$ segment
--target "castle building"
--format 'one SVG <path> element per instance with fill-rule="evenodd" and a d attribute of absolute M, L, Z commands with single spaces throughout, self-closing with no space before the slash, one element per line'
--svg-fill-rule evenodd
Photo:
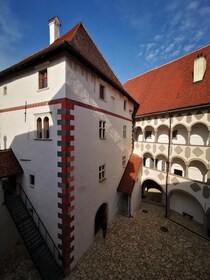
<path fill-rule="evenodd" d="M 1 170 L 7 161 L 7 167 L 1 175 L 1 214 L 5 221 L 4 232 L 8 231 L 13 232 L 13 241 L 8 244 L 16 243 L 14 229 L 11 223 L 4 203 L 4 190 L 9 184 L 15 190 L 21 187 L 26 194 L 41 220 L 61 253 L 64 268 L 72 268 L 91 245 L 100 227 L 101 220 L 105 217 L 109 223 L 117 212 L 119 195 L 117 188 L 132 151 L 132 117 L 134 110 L 135 101 L 126 91 L 108 65 L 81 23 L 77 24 L 74 28 L 64 35 L 59 37 L 60 20 L 56 17 L 49 20 L 50 36 L 50 45 L 44 49 L 23 60 L 0 73 L 0 139 L 1 153 L 8 160 L 1 162 Z M 14 172 L 9 172 L 9 166 L 14 166 Z"/>
<path fill-rule="evenodd" d="M 49 20 L 50 38 L 49 46 L 14 65 L 0 72 L 0 215 L 4 230 L 0 232 L 0 238 L 5 242 L 2 252 L 15 244 L 20 237 L 9 215 L 5 198 L 13 193 L 24 193 L 28 200 L 26 207 L 32 217 L 34 212 L 46 229 L 61 254 L 62 265 L 64 269 L 72 269 L 94 241 L 104 219 L 109 223 L 118 212 L 128 216 L 133 216 L 137 206 L 152 187 L 161 193 L 161 202 L 166 205 L 166 216 L 170 216 L 171 210 L 187 215 L 202 224 L 207 235 L 210 231 L 210 105 L 210 45 L 174 61 L 128 81 L 123 87 L 80 22 L 64 35 L 60 37 L 60 22 L 57 16 Z"/>
<path fill-rule="evenodd" d="M 142 157 L 143 163 L 141 177 L 142 199 L 150 188 L 158 189 L 162 194 L 162 202 L 167 205 L 166 215 L 169 216 L 172 209 L 181 214 L 186 215 L 202 224 L 204 232 L 210 235 L 210 133 L 210 47 L 209 45 L 183 57 L 127 81 L 124 86 L 131 96 L 139 103 L 139 108 L 135 116 L 134 141 L 134 153 Z"/>

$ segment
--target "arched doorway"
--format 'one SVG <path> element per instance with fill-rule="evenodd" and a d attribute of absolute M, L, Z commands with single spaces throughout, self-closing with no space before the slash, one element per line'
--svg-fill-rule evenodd
<path fill-rule="evenodd" d="M 170 209 L 181 214 L 182 215 L 186 215 L 192 217 L 192 219 L 200 223 L 201 224 L 203 224 L 204 216 L 204 212 L 203 208 L 197 199 L 191 194 L 183 190 L 177 189 L 173 190 L 171 190 L 169 194 L 168 193 Z"/>
<path fill-rule="evenodd" d="M 145 180 L 142 185 L 142 191 L 141 196 L 142 194 L 142 200 L 144 201 L 156 203 L 163 203 L 164 199 L 163 195 L 164 193 L 161 186 L 154 181 L 147 179 L 149 180 Z"/>
<path fill-rule="evenodd" d="M 102 224 L 102 223 L 104 219 L 107 219 L 107 204 L 105 203 L 103 203 L 99 208 L 96 214 L 95 219 L 95 236 L 100 229 Z"/>

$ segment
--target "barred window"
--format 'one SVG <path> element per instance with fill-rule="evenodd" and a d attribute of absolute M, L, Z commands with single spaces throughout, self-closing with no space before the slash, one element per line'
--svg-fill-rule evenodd
<path fill-rule="evenodd" d="M 105 179 L 105 164 L 104 164 L 100 166 L 99 167 L 99 181 L 101 181 Z"/>
<path fill-rule="evenodd" d="M 40 71 L 39 72 L 39 89 L 42 89 L 48 87 L 48 80 L 47 69 L 45 69 Z"/>
<path fill-rule="evenodd" d="M 99 136 L 101 139 L 105 139 L 105 128 L 106 122 L 104 121 L 99 121 Z"/>
<path fill-rule="evenodd" d="M 126 126 L 123 126 L 123 138 L 126 138 Z"/>

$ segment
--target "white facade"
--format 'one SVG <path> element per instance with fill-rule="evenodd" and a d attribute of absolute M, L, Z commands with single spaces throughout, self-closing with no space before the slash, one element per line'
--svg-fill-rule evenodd
<path fill-rule="evenodd" d="M 101 204 L 106 203 L 107 209 L 108 223 L 113 218 L 117 211 L 118 197 L 117 188 L 124 170 L 122 166 L 122 157 L 125 156 L 128 161 L 132 147 L 132 121 L 133 103 L 126 98 L 118 91 L 72 57 L 60 56 L 31 68 L 24 72 L 8 79 L 0 85 L 0 116 L 1 120 L 0 127 L 0 149 L 12 148 L 24 171 L 23 175 L 19 177 L 18 181 L 22 186 L 56 244 L 60 244 L 59 237 L 63 232 L 58 226 L 58 214 L 62 215 L 62 209 L 57 206 L 63 202 L 58 196 L 60 178 L 57 175 L 63 171 L 59 164 L 58 152 L 60 148 L 58 142 L 63 142 L 58 121 L 60 117 L 58 113 L 61 108 L 64 99 L 75 105 L 72 111 L 73 118 L 71 122 L 74 151 L 70 155 L 74 157 L 73 168 L 70 175 L 74 177 L 74 188 L 71 212 L 73 232 L 73 238 L 71 242 L 74 247 L 73 255 L 74 259 L 71 265 L 73 267 L 93 242 L 95 234 L 95 220 L 96 214 Z M 41 119 L 43 129 L 45 116 L 49 119 L 49 138 L 43 140 L 43 133 L 41 138 L 37 139 L 37 120 Z M 47 87 L 39 90 L 39 72 L 43 69 L 47 69 L 48 83 Z M 102 119 L 105 123 L 105 139 L 99 139 L 99 123 Z M 99 183 L 99 166 L 105 164 L 106 179 Z M 104 87 L 105 95 L 104 101 L 99 98 L 99 91 L 101 83 Z M 30 181 L 31 174 L 35 179 L 35 184 L 31 186 Z M 123 137 L 123 129 L 126 125 L 126 138 Z M 126 109 L 124 109 L 124 101 L 126 101 Z M 5 95 L 5 86 L 7 90 Z"/>
<path fill-rule="evenodd" d="M 209 184 L 210 176 L 209 168 L 210 152 L 209 143 L 210 135 L 210 129 L 209 125 L 210 115 L 208 108 L 198 108 L 198 109 L 183 111 L 178 113 L 174 112 L 170 113 L 171 117 L 169 118 L 168 113 L 146 117 L 140 117 L 136 119 L 134 134 L 135 139 L 134 146 L 134 152 L 143 158 L 143 163 L 141 181 L 142 187 L 144 187 L 144 182 L 151 180 L 158 184 L 162 190 L 164 201 L 166 196 L 168 197 L 169 208 L 175 210 L 181 214 L 184 212 L 190 214 L 197 221 L 203 224 L 205 221 L 205 216 L 210 206 L 210 202 L 209 198 L 210 192 Z M 149 140 L 141 135 L 146 135 L 147 131 L 152 131 L 153 136 Z M 167 165 L 169 161 L 169 174 L 167 180 Z M 168 149 L 169 141 L 170 136 L 170 146 Z M 167 186 L 167 194 L 166 193 L 166 184 Z"/>

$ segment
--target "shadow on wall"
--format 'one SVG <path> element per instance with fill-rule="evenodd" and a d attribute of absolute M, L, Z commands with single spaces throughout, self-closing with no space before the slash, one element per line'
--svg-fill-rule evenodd
<path fill-rule="evenodd" d="M 194 196 L 185 190 L 185 184 L 181 183 L 180 182 L 179 187 L 170 190 L 167 194 L 167 216 L 172 219 L 196 232 L 205 236 L 209 236 L 210 230 L 210 208 L 204 209 L 196 197 L 196 192 Z M 141 191 L 142 201 L 153 203 L 166 206 L 166 194 L 163 187 L 154 181 L 148 179 L 143 182 L 141 187 Z M 204 185 L 204 189 L 208 187 L 208 194 L 210 194 L 210 187 Z M 210 198 L 206 196 L 206 201 Z M 205 206 L 206 208 L 206 202 Z"/>

